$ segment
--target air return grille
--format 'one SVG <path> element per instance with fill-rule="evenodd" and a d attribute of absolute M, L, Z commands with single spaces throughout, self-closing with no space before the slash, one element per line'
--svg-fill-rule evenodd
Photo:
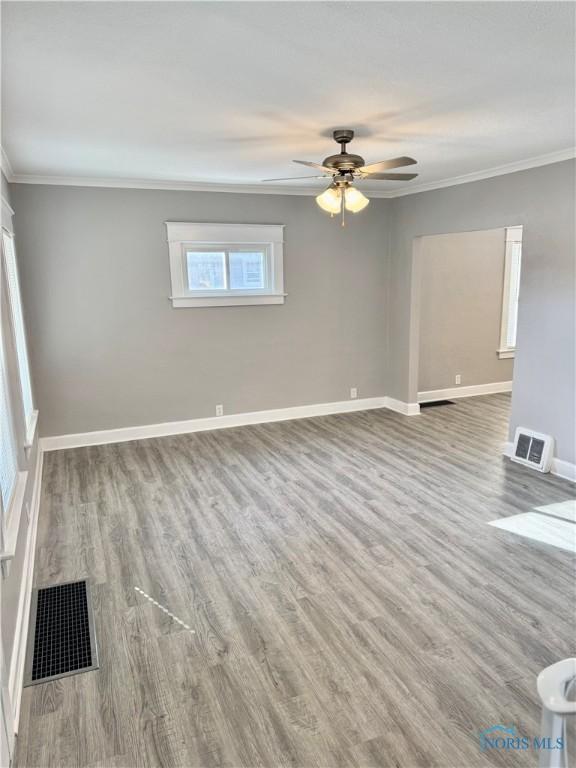
<path fill-rule="evenodd" d="M 98 660 L 91 605 L 89 586 L 86 581 L 76 581 L 33 590 L 31 607 L 28 650 L 25 671 L 24 685 L 32 685 L 98 668 Z"/>
<path fill-rule="evenodd" d="M 553 455 L 554 443 L 552 437 L 544 434 L 534 432 L 525 428 L 517 428 L 513 447 L 512 460 L 530 467 L 537 469 L 542 472 L 549 472 Z"/>

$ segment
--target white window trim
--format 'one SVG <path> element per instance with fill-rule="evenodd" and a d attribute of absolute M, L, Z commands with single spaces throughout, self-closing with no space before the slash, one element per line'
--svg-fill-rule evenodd
<path fill-rule="evenodd" d="M 173 308 L 200 307 L 253 306 L 260 305 L 283 304 L 285 300 L 283 273 L 283 261 L 284 225 L 203 223 L 177 222 L 166 222 L 169 251 L 171 282 L 171 298 Z M 192 292 L 188 289 L 184 267 L 185 249 L 191 246 L 198 247 L 233 246 L 246 245 L 264 247 L 269 255 L 269 264 L 271 272 L 271 285 L 270 289 L 228 290 L 223 292 L 197 291 Z"/>
<path fill-rule="evenodd" d="M 0 351 L 0 362 L 8 403 L 8 423 L 6 427 L 12 436 L 15 453 L 16 465 L 16 471 L 13 485 L 5 507 L 0 494 L 0 561 L 2 565 L 4 578 L 9 574 L 5 569 L 4 562 L 10 560 L 15 556 L 21 517 L 24 505 L 24 498 L 28 474 L 27 469 L 22 466 L 21 451 L 19 447 L 18 431 L 16 427 L 10 388 L 10 377 L 7 358 L 4 347 Z M 7 339 L 1 338 L 0 344 L 4 344 Z M 0 280 L 0 291 L 2 286 Z"/>
<path fill-rule="evenodd" d="M 510 347 L 507 343 L 507 335 L 510 305 L 509 304 L 509 299 L 512 261 L 509 243 L 519 242 L 522 243 L 522 238 L 523 230 L 522 226 L 506 227 L 504 276 L 502 298 L 502 306 L 499 347 L 497 353 L 499 359 L 506 359 L 515 358 L 516 347 Z"/>
<path fill-rule="evenodd" d="M 28 451 L 33 447 L 35 437 L 37 432 L 39 411 L 36 409 L 34 409 L 31 414 L 28 424 L 26 426 L 26 433 L 24 439 L 23 447 Z"/>
<path fill-rule="evenodd" d="M 18 378 L 20 385 L 20 398 L 24 407 L 24 390 L 25 386 L 29 387 L 31 410 L 27 414 L 23 406 L 25 426 L 25 432 L 23 446 L 26 450 L 32 446 L 37 428 L 38 412 L 34 407 L 34 395 L 32 387 L 26 329 L 23 317 L 22 301 L 19 277 L 17 270 L 17 260 L 16 264 L 16 289 L 18 293 L 19 307 L 14 306 L 14 297 L 8 283 L 8 273 L 7 256 L 2 242 L 2 253 L 6 278 L 6 290 L 10 312 L 10 321 L 13 340 L 16 348 L 16 316 L 17 312 L 21 313 L 22 327 L 24 338 L 24 349 L 22 353 L 25 357 L 28 381 L 25 385 L 24 374 L 17 350 L 17 358 Z M 17 259 L 14 231 L 6 226 L 1 226 L 1 236 L 7 235 L 12 242 L 12 246 L 15 259 Z"/>
<path fill-rule="evenodd" d="M 15 557 L 18 535 L 20 528 L 21 517 L 24 504 L 24 498 L 28 475 L 28 471 L 18 471 L 16 477 L 15 485 L 10 498 L 7 509 L 4 510 L 4 517 L 2 529 L 2 545 L 0 551 L 0 561 L 12 560 Z"/>
<path fill-rule="evenodd" d="M 7 301 L 8 321 L 3 329 L 4 336 L 0 340 L 0 344 L 8 346 L 8 338 L 13 354 L 8 355 L 6 346 L 0 352 L 0 363 L 3 367 L 7 382 L 10 417 L 9 427 L 14 435 L 17 459 L 17 471 L 12 491 L 5 507 L 0 496 L 0 560 L 3 578 L 8 577 L 9 569 L 8 562 L 15 557 L 22 516 L 25 506 L 24 501 L 28 475 L 28 462 L 37 431 L 38 411 L 33 409 L 29 415 L 27 424 L 23 406 L 23 395 L 21 389 L 16 395 L 16 387 L 10 388 L 11 373 L 20 382 L 21 370 L 17 357 L 12 300 L 7 278 L 7 270 L 2 246 L 2 257 L 0 261 L 0 291 L 5 291 Z M 3 196 L 1 200 L 2 218 L 1 227 L 13 240 L 14 236 L 12 224 L 13 211 Z M 26 355 L 29 369 L 28 351 L 26 347 Z"/>

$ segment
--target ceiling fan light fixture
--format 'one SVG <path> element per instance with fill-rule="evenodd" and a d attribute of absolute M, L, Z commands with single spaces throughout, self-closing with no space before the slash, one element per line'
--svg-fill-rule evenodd
<path fill-rule="evenodd" d="M 340 146 L 340 153 L 326 157 L 321 163 L 305 160 L 294 160 L 293 162 L 309 167 L 322 175 L 313 177 L 290 177 L 294 178 L 320 178 L 331 177 L 331 186 L 315 197 L 318 206 L 332 217 L 341 214 L 341 226 L 345 226 L 346 212 L 357 213 L 365 209 L 371 200 L 353 186 L 355 181 L 366 179 L 377 181 L 409 181 L 417 177 L 417 173 L 407 173 L 387 172 L 391 169 L 417 164 L 414 158 L 403 156 L 366 165 L 363 157 L 348 152 L 346 147 L 354 137 L 354 131 L 350 129 L 335 129 L 332 137 Z M 268 179 L 265 181 L 286 181 L 292 179 L 282 178 L 280 179 Z"/>
<path fill-rule="evenodd" d="M 340 213 L 342 206 L 342 192 L 340 188 L 334 185 L 333 184 L 315 198 L 318 205 L 321 209 L 333 215 Z"/>
<path fill-rule="evenodd" d="M 370 200 L 358 189 L 352 186 L 348 186 L 345 190 L 344 195 L 344 199 L 346 210 L 356 213 L 364 209 L 369 204 Z"/>

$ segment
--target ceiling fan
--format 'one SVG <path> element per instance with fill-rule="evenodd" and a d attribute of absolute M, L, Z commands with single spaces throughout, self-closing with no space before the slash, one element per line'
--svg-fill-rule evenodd
<path fill-rule="evenodd" d="M 416 160 L 405 156 L 366 165 L 364 159 L 359 155 L 348 153 L 346 146 L 354 138 L 354 131 L 350 129 L 338 129 L 333 131 L 333 138 L 341 147 L 340 152 L 325 158 L 321 164 L 304 160 L 294 160 L 293 162 L 307 166 L 321 173 L 321 175 L 312 176 L 265 179 L 264 182 L 286 181 L 295 179 L 331 177 L 331 185 L 316 198 L 317 205 L 332 215 L 342 213 L 342 226 L 344 226 L 344 210 L 356 213 L 368 206 L 369 200 L 353 183 L 364 179 L 375 180 L 406 181 L 416 178 L 419 174 L 411 173 L 388 173 L 387 170 L 416 164 Z"/>

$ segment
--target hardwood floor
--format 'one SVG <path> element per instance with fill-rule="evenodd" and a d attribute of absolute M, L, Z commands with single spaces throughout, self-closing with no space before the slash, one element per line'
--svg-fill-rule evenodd
<path fill-rule="evenodd" d="M 509 396 L 495 395 L 424 410 L 419 417 L 405 417 L 389 411 L 372 411 L 48 453 L 45 462 L 35 575 L 37 586 L 88 576 L 92 581 L 101 669 L 24 690 L 18 746 L 18 766 L 217 766 L 396 767 L 536 766 L 538 753 L 479 749 L 478 732 L 494 724 L 512 725 L 529 738 L 539 734 L 539 706 L 534 677 L 544 666 L 575 653 L 574 562 L 569 553 L 486 525 L 488 521 L 573 497 L 571 484 L 509 463 L 499 453 L 506 436 Z M 143 591 L 193 631 L 151 603 Z"/>

